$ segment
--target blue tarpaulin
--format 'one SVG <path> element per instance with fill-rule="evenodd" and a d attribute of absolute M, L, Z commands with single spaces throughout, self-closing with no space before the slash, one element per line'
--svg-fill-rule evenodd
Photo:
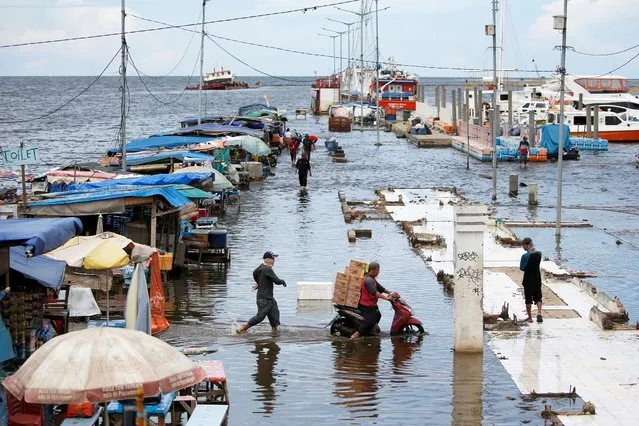
<path fill-rule="evenodd" d="M 208 136 L 169 136 L 157 135 L 146 138 L 132 140 L 127 143 L 127 152 L 130 153 L 148 150 L 168 149 L 208 142 L 215 138 Z M 111 153 L 118 153 L 121 151 L 120 147 L 114 147 L 108 151 Z"/>
<path fill-rule="evenodd" d="M 204 181 L 210 178 L 213 182 L 215 178 L 215 173 L 201 173 L 164 174 L 152 175 L 119 179 L 112 179 L 99 182 L 90 182 L 68 185 L 68 191 L 75 191 L 102 190 L 114 188 L 121 188 L 125 187 L 131 189 L 135 189 L 131 187 L 146 186 L 153 186 L 174 185 L 178 184 L 187 185 L 196 184 Z"/>
<path fill-rule="evenodd" d="M 82 232 L 82 222 L 77 218 L 48 218 L 46 219 L 14 219 L 0 220 L 0 246 L 17 246 L 21 245 L 27 247 L 30 251 L 30 255 L 37 256 L 53 250 Z"/>
<path fill-rule="evenodd" d="M 127 165 L 132 166 L 150 164 L 158 162 L 161 162 L 172 159 L 178 162 L 186 162 L 186 163 L 210 161 L 213 164 L 215 157 L 210 155 L 197 152 L 183 151 L 163 151 L 152 154 L 140 154 L 127 156 Z"/>
<path fill-rule="evenodd" d="M 154 187 L 153 188 L 126 190 L 106 190 L 82 192 L 80 191 L 72 191 L 60 193 L 56 193 L 56 196 L 43 201 L 34 202 L 26 204 L 28 208 L 35 207 L 51 206 L 109 200 L 124 198 L 140 198 L 158 196 L 162 197 L 174 208 L 181 208 L 192 202 L 189 199 L 182 195 L 179 191 L 172 187 Z"/>
<path fill-rule="evenodd" d="M 240 135 L 245 134 L 260 137 L 263 135 L 263 131 L 258 129 L 253 129 L 246 127 L 213 123 L 206 123 L 201 125 L 182 128 L 175 130 L 161 133 L 164 136 L 207 135 Z"/>
<path fill-rule="evenodd" d="M 541 129 L 541 139 L 539 145 L 540 148 L 546 148 L 549 155 L 550 154 L 558 153 L 559 141 L 559 124 L 546 124 Z M 568 125 L 564 125 L 563 146 L 566 151 L 569 151 L 572 146 L 570 139 L 570 130 Z"/>
<path fill-rule="evenodd" d="M 36 281 L 46 287 L 54 289 L 59 289 L 64 279 L 66 266 L 66 262 L 53 259 L 42 255 L 31 257 L 26 257 L 24 249 L 17 247 L 10 248 L 10 268 L 28 278 Z"/>

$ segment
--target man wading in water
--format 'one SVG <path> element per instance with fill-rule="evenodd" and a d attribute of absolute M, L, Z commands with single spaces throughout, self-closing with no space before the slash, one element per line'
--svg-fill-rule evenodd
<path fill-rule="evenodd" d="M 279 319 L 280 315 L 277 303 L 273 296 L 273 285 L 276 284 L 286 287 L 285 281 L 278 278 L 272 268 L 278 255 L 268 250 L 263 256 L 264 262 L 254 270 L 253 277 L 256 284 L 252 287 L 253 290 L 257 289 L 256 299 L 258 310 L 257 314 L 253 317 L 243 326 L 236 331 L 239 335 L 245 332 L 250 328 L 262 322 L 267 316 L 272 329 L 272 333 L 275 334 L 280 323 Z"/>
<path fill-rule="evenodd" d="M 542 282 L 541 278 L 540 265 L 542 258 L 542 253 L 536 250 L 533 245 L 531 238 L 525 238 L 522 242 L 523 249 L 527 251 L 522 255 L 520 263 L 520 270 L 524 272 L 523 283 L 526 308 L 528 316 L 526 322 L 533 322 L 531 309 L 533 301 L 537 307 L 537 322 L 543 322 L 542 313 L 542 295 L 541 288 Z"/>

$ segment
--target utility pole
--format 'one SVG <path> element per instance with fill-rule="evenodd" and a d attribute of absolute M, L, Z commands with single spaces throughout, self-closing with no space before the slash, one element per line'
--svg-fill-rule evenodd
<path fill-rule="evenodd" d="M 202 120 L 202 95 L 203 83 L 204 51 L 204 47 L 205 31 L 204 24 L 206 20 L 205 15 L 205 8 L 207 0 L 202 0 L 202 15 L 201 36 L 200 59 L 200 68 L 199 91 L 199 96 L 198 119 L 198 125 L 200 125 Z"/>
<path fill-rule="evenodd" d="M 492 26 L 486 26 L 486 35 L 492 35 L 493 51 L 493 86 L 491 131 L 492 135 L 492 201 L 497 201 L 497 147 L 496 140 L 498 133 L 500 118 L 496 108 L 497 102 L 498 83 L 497 74 L 497 44 L 496 21 L 496 16 L 499 6 L 499 0 L 492 0 L 493 6 L 492 12 L 493 20 Z"/>
<path fill-rule="evenodd" d="M 343 55 L 342 50 L 343 52 L 342 43 L 342 35 L 346 33 L 346 31 L 342 31 L 342 32 L 337 31 L 323 27 L 322 28 L 323 30 L 334 33 L 338 35 L 340 40 L 339 61 L 339 66 L 340 74 L 342 73 L 344 69 L 342 63 Z"/>
<path fill-rule="evenodd" d="M 379 71 L 380 67 L 379 58 L 379 32 L 378 9 L 378 0 L 375 0 L 375 21 L 376 29 L 375 28 L 376 35 L 376 92 L 375 96 L 376 102 L 376 110 L 375 114 L 376 118 L 376 145 L 379 146 L 381 145 L 380 139 L 380 135 L 379 120 L 380 118 L 379 113 L 380 109 L 379 104 L 380 91 L 379 86 Z"/>
<path fill-rule="evenodd" d="M 558 165 L 557 170 L 557 195 L 556 218 L 556 222 L 555 235 L 561 236 L 562 204 L 562 166 L 564 142 L 564 123 L 565 119 L 564 114 L 565 82 L 565 76 L 566 72 L 565 68 L 567 33 L 567 0 L 564 0 L 563 16 L 554 16 L 554 29 L 562 31 L 561 60 L 560 71 L 560 98 L 559 127 Z"/>
<path fill-rule="evenodd" d="M 328 20 L 336 23 L 340 23 L 347 26 L 347 56 L 348 54 L 347 63 L 348 76 L 347 79 L 347 87 L 349 99 L 350 102 L 351 82 L 351 76 L 352 72 L 351 65 L 351 40 L 350 36 L 351 32 L 351 26 L 357 22 L 351 22 L 349 23 L 332 19 L 327 17 Z M 340 51 L 340 57 L 341 55 L 341 49 Z"/>
<path fill-rule="evenodd" d="M 320 33 L 316 33 L 320 36 L 332 38 L 333 42 L 333 74 L 335 77 L 336 73 L 336 51 L 335 42 L 338 35 L 329 35 Z"/>
<path fill-rule="evenodd" d="M 125 0 L 121 0 L 121 40 L 122 44 L 121 49 L 121 88 L 122 92 L 121 105 L 121 118 L 120 141 L 122 157 L 121 164 L 123 172 L 127 170 L 126 155 L 126 86 L 127 52 L 127 46 L 125 34 L 125 19 L 126 15 L 125 8 Z"/>

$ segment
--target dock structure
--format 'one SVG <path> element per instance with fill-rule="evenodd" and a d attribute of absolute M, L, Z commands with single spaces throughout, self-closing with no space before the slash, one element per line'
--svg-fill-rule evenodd
<path fill-rule="evenodd" d="M 407 133 L 405 137 L 419 148 L 451 147 L 452 143 L 452 136 L 444 134 L 438 134 L 424 135 Z"/>
<path fill-rule="evenodd" d="M 498 358 L 522 394 L 540 396 L 566 393 L 570 390 L 589 403 L 594 404 L 596 414 L 555 415 L 565 425 L 618 424 L 633 424 L 639 415 L 639 388 L 627 372 L 639 370 L 639 361 L 636 356 L 639 346 L 635 331 L 629 331 L 632 327 L 614 322 L 617 318 L 627 321 L 627 316 L 621 302 L 605 294 L 552 261 L 541 261 L 543 280 L 543 323 L 527 323 L 497 320 L 495 326 L 489 330 L 487 346 Z M 409 232 L 426 232 L 440 236 L 446 243 L 436 246 L 425 245 L 416 248 L 432 272 L 446 277 L 457 276 L 454 270 L 455 224 L 455 207 L 466 202 L 454 192 L 441 189 L 388 189 L 378 191 L 387 210 L 395 222 L 412 225 L 402 227 Z M 483 302 L 484 318 L 497 316 L 505 305 L 518 320 L 526 317 L 519 263 L 523 250 L 515 245 L 503 246 L 499 241 L 517 241 L 516 235 L 493 219 L 488 219 L 483 241 Z M 538 246 L 543 250 L 544 242 L 538 242 Z M 501 331 L 500 325 L 511 326 Z"/>

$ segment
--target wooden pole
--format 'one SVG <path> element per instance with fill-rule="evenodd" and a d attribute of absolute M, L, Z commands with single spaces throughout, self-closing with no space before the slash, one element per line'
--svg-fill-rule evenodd
<path fill-rule="evenodd" d="M 477 117 L 478 109 L 478 105 L 477 101 L 478 97 L 478 88 L 475 86 L 473 89 L 473 97 L 475 105 L 474 106 L 474 111 L 473 118 L 475 118 Z"/>
<path fill-rule="evenodd" d="M 592 110 L 590 105 L 587 105 L 585 109 L 586 109 L 586 132 L 585 136 L 588 138 L 592 137 Z"/>
<path fill-rule="evenodd" d="M 529 135 L 528 134 L 529 142 L 530 146 L 532 147 L 536 146 L 536 137 L 535 116 L 535 112 L 536 111 L 533 110 L 529 111 L 528 123 L 528 127 Z"/>
<path fill-rule="evenodd" d="M 594 136 L 593 134 L 594 139 L 599 139 L 599 110 L 598 105 L 594 105 L 593 107 L 594 129 Z"/>
<path fill-rule="evenodd" d="M 463 116 L 463 110 L 462 93 L 462 89 L 461 87 L 457 89 L 457 116 L 459 120 L 461 120 Z"/>
<path fill-rule="evenodd" d="M 446 108 L 446 86 L 441 86 L 441 106 L 444 108 Z"/>
<path fill-rule="evenodd" d="M 153 199 L 151 206 L 151 211 L 150 242 L 150 246 L 152 247 L 156 247 L 157 229 L 157 203 L 155 199 Z"/>
<path fill-rule="evenodd" d="M 513 93 L 511 89 L 509 92 L 508 90 L 508 127 L 509 131 L 512 126 L 513 122 L 513 106 L 512 99 Z"/>
<path fill-rule="evenodd" d="M 435 100 L 437 111 L 437 117 L 441 116 L 440 115 L 440 104 L 441 106 L 440 97 L 440 87 L 438 84 L 435 88 Z"/>
<path fill-rule="evenodd" d="M 451 93 L 452 101 L 451 107 L 452 106 L 452 123 L 453 128 L 452 130 L 453 134 L 456 134 L 457 130 L 457 114 L 456 95 L 456 91 L 452 89 Z"/>

